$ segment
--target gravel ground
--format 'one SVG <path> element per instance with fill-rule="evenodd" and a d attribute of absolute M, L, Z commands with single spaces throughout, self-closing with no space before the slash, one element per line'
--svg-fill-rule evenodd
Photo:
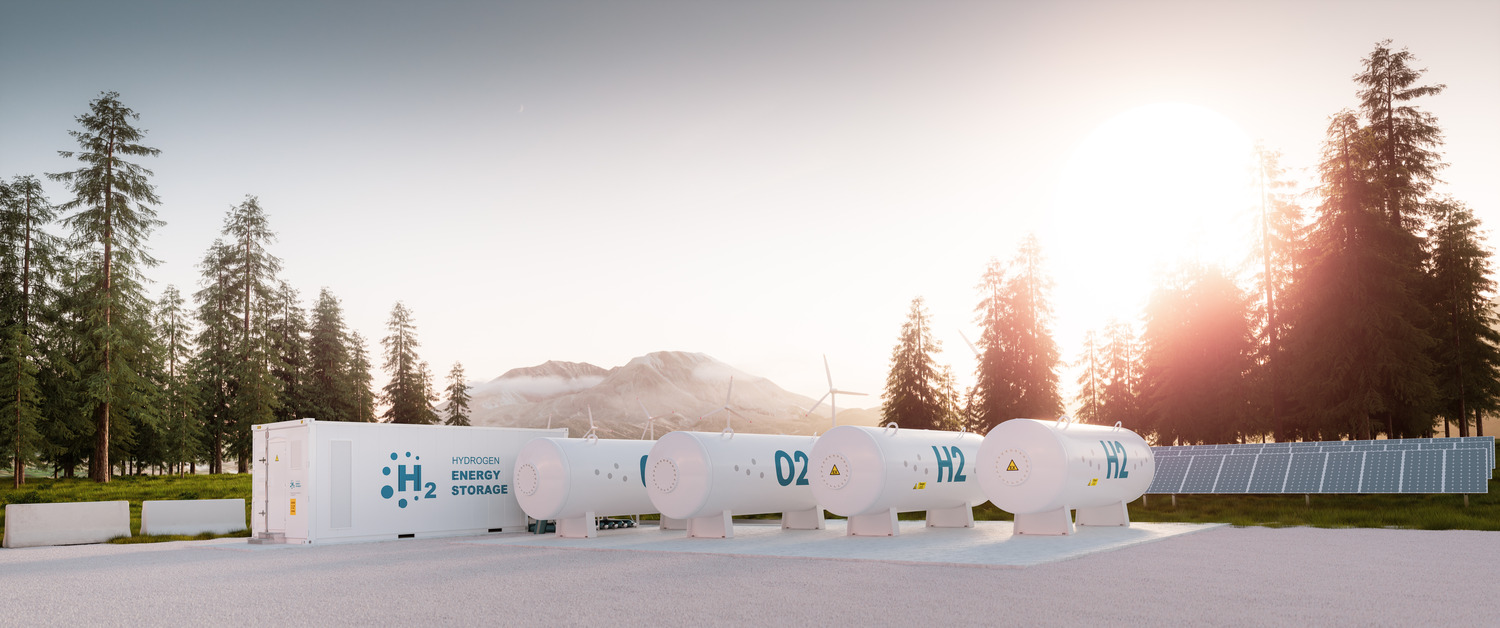
<path fill-rule="evenodd" d="M 788 621 L 813 621 L 828 625 L 931 625 L 935 622 L 992 626 L 1179 624 L 1206 625 L 1500 625 L 1500 532 L 1458 531 L 1218 528 L 1058 562 L 1018 568 L 636 551 L 587 551 L 473 543 L 475 539 L 434 539 L 308 547 L 249 546 L 241 540 L 0 550 L 0 586 L 7 625 L 389 625 L 434 624 L 536 625 L 633 624 L 676 626 L 725 625 L 775 626 Z"/>

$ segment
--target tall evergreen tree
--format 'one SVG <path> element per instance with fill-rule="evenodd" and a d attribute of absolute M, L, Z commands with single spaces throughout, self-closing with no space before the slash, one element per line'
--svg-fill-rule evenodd
<path fill-rule="evenodd" d="M 1063 409 L 1057 370 L 1062 355 L 1051 334 L 1052 312 L 1050 301 L 1051 279 L 1044 273 L 1041 246 L 1034 235 L 1028 235 L 1008 269 L 1004 270 L 992 259 L 980 286 L 984 298 L 977 308 L 980 322 L 984 327 L 979 341 L 980 361 L 975 396 L 979 409 L 978 414 L 987 428 L 1005 420 L 1020 417 L 1057 417 Z"/>
<path fill-rule="evenodd" d="M 1258 230 L 1258 272 L 1256 278 L 1259 300 L 1256 305 L 1257 331 L 1256 380 L 1260 389 L 1258 417 L 1263 415 L 1264 431 L 1278 433 L 1287 432 L 1284 415 L 1287 403 L 1281 370 L 1286 357 L 1281 341 L 1289 324 L 1280 310 L 1291 281 L 1303 236 L 1303 212 L 1294 195 L 1295 183 L 1287 178 L 1286 169 L 1280 165 L 1280 153 L 1257 144 L 1255 149 L 1260 207 Z"/>
<path fill-rule="evenodd" d="M 276 277 L 282 262 L 266 249 L 276 238 L 270 229 L 268 219 L 255 196 L 247 195 L 243 202 L 229 211 L 222 232 L 226 243 L 232 243 L 231 269 L 238 321 L 235 348 L 238 359 L 233 375 L 233 387 L 229 408 L 232 430 L 231 445 L 240 473 L 248 472 L 251 426 L 272 421 L 279 407 L 277 381 L 272 372 L 276 355 L 268 327 L 278 288 Z"/>
<path fill-rule="evenodd" d="M 447 417 L 445 423 L 449 425 L 468 426 L 470 413 L 468 403 L 470 399 L 467 382 L 465 381 L 464 370 L 460 362 L 455 362 L 450 372 L 446 391 L 446 407 Z"/>
<path fill-rule="evenodd" d="M 0 209 L 5 215 L 0 221 L 7 235 L 8 250 L 13 251 L 16 274 L 20 288 L 18 292 L 18 317 L 23 333 L 31 336 L 31 313 L 38 288 L 42 287 L 45 276 L 54 270 L 56 257 L 60 254 L 60 243 L 43 229 L 55 219 L 57 211 L 46 198 L 39 180 L 31 176 L 16 176 L 7 188 L 8 201 L 0 203 Z"/>
<path fill-rule="evenodd" d="M 382 416 L 388 422 L 406 424 L 428 424 L 436 417 L 430 410 L 421 362 L 415 351 L 420 345 L 416 337 L 416 331 L 411 311 L 399 300 L 393 308 L 387 327 L 388 334 L 382 341 L 385 361 L 383 367 L 390 379 L 384 388 L 381 402 L 389 406 Z"/>
<path fill-rule="evenodd" d="M 1141 424 L 1142 412 L 1140 397 L 1142 372 L 1140 347 L 1131 324 L 1113 319 L 1105 328 L 1105 341 L 1102 347 L 1104 357 L 1104 382 L 1101 388 L 1101 413 L 1099 423 L 1109 425 L 1120 423 L 1133 429 Z"/>
<path fill-rule="evenodd" d="M 1434 203 L 1434 223 L 1431 236 L 1432 248 L 1430 267 L 1433 291 L 1427 300 L 1435 306 L 1432 360 L 1438 367 L 1434 374 L 1437 391 L 1437 410 L 1448 421 L 1456 423 L 1461 437 L 1469 436 L 1470 420 L 1477 424 L 1482 413 L 1500 410 L 1500 349 L 1500 323 L 1489 301 L 1495 290 L 1489 249 L 1483 243 L 1478 220 L 1466 206 L 1450 198 Z"/>
<path fill-rule="evenodd" d="M 1079 405 L 1074 417 L 1085 423 L 1102 423 L 1101 392 L 1105 380 L 1104 373 L 1105 365 L 1096 332 L 1090 329 L 1085 335 L 1082 352 L 1078 364 L 1084 368 L 1077 379 L 1079 390 L 1076 400 Z"/>
<path fill-rule="evenodd" d="M 18 323 L 0 330 L 0 435 L 7 446 L 5 452 L 12 461 L 13 487 L 18 489 L 24 484 L 25 470 L 34 459 L 41 445 L 41 436 L 36 427 L 41 418 L 41 397 L 37 378 L 36 355 L 28 337 Z"/>
<path fill-rule="evenodd" d="M 306 314 L 301 306 L 299 293 L 287 283 L 281 281 L 272 304 L 272 316 L 268 323 L 267 333 L 273 348 L 272 373 L 278 383 L 278 405 L 277 420 L 284 421 L 310 416 L 307 411 L 307 344 L 308 324 Z"/>
<path fill-rule="evenodd" d="M 1380 427 L 1391 438 L 1430 430 L 1430 405 L 1435 391 L 1431 380 L 1432 364 L 1427 352 L 1434 342 L 1424 329 L 1425 309 L 1414 297 L 1406 252 L 1411 235 L 1389 221 L 1378 190 L 1371 182 L 1371 151 L 1378 148 L 1350 111 L 1332 118 L 1319 167 L 1319 206 L 1287 299 L 1288 331 L 1286 338 L 1289 393 L 1298 410 L 1297 433 L 1277 433 L 1277 439 L 1354 437 L 1368 439 Z"/>
<path fill-rule="evenodd" d="M 191 371 L 197 379 L 196 387 L 200 403 L 199 419 L 204 428 L 203 437 L 210 473 L 222 473 L 225 448 L 232 438 L 233 418 L 230 411 L 233 392 L 233 379 L 238 360 L 234 345 L 238 336 L 237 295 L 234 285 L 233 249 L 221 240 L 216 240 L 200 263 L 202 288 L 194 294 L 199 330 L 195 343 L 198 349 Z"/>
<path fill-rule="evenodd" d="M 939 368 L 933 356 L 941 351 L 941 343 L 932 337 L 930 319 L 923 298 L 917 297 L 911 303 L 907 321 L 903 325 L 893 352 L 885 389 L 885 402 L 882 407 L 882 424 L 894 422 L 904 427 L 919 429 L 951 429 L 962 420 L 957 414 L 956 401 L 951 393 L 944 394 L 945 385 L 951 389 L 951 374 L 945 376 L 945 371 Z"/>
<path fill-rule="evenodd" d="M 357 331 L 350 334 L 349 342 L 351 361 L 349 380 L 354 388 L 355 412 L 352 420 L 362 422 L 376 422 L 375 407 L 377 398 L 373 388 L 372 365 L 365 340 Z"/>
<path fill-rule="evenodd" d="M 435 405 L 439 400 L 438 390 L 435 377 L 427 361 L 421 361 L 419 367 L 419 386 L 422 408 L 421 419 L 426 424 L 436 424 L 441 421 Z"/>
<path fill-rule="evenodd" d="M 308 359 L 306 411 L 309 416 L 328 421 L 358 421 L 358 395 L 352 380 L 353 359 L 349 345 L 349 333 L 345 325 L 339 300 L 327 288 L 323 288 L 314 307 L 308 343 Z"/>
<path fill-rule="evenodd" d="M 1240 441 L 1249 436 L 1243 428 L 1251 406 L 1247 378 L 1253 348 L 1247 301 L 1232 279 L 1216 268 L 1191 268 L 1154 292 L 1148 305 L 1143 342 L 1143 392 L 1145 412 L 1140 431 L 1155 437 L 1157 443 L 1226 443 Z"/>
<path fill-rule="evenodd" d="M 163 349 L 164 365 L 159 369 L 164 379 L 159 385 L 165 397 L 162 450 L 163 456 L 162 463 L 173 469 L 181 469 L 196 462 L 202 436 L 196 391 L 189 367 L 192 356 L 191 332 L 184 300 L 175 286 L 168 285 L 157 303 L 156 324 L 159 344 Z"/>
<path fill-rule="evenodd" d="M 83 162 L 78 170 L 47 175 L 66 184 L 75 197 L 59 207 L 73 213 L 65 220 L 78 243 L 99 252 L 99 263 L 95 270 L 97 287 L 86 305 L 91 347 L 81 366 L 89 408 L 95 415 L 95 445 L 90 460 L 91 478 L 107 483 L 111 476 L 110 448 L 116 441 L 112 428 L 133 418 L 146 418 L 147 398 L 152 392 L 150 383 L 139 376 L 148 353 L 140 343 L 145 335 L 145 302 L 139 281 L 141 268 L 157 263 L 147 252 L 145 241 L 153 229 L 162 224 L 151 205 L 160 203 L 148 179 L 152 172 L 125 158 L 157 155 L 160 151 L 138 143 L 145 133 L 130 124 L 140 116 L 120 102 L 117 93 L 107 92 L 91 103 L 89 112 L 75 118 L 83 130 L 69 133 L 79 143 L 80 151 L 59 151 L 59 156 Z M 114 416 L 116 410 L 126 410 L 125 417 Z"/>
<path fill-rule="evenodd" d="M 1425 198 L 1437 180 L 1437 173 L 1444 165 L 1436 149 L 1442 144 L 1442 136 L 1435 117 L 1411 104 L 1415 99 L 1440 94 L 1446 85 L 1416 85 L 1426 70 L 1411 67 L 1416 59 L 1408 50 L 1392 51 L 1390 39 L 1377 43 L 1371 54 L 1362 61 L 1362 71 L 1354 76 L 1361 110 L 1369 124 L 1365 132 L 1369 140 L 1370 200 L 1387 216 L 1392 227 L 1411 234 L 1420 228 Z"/>

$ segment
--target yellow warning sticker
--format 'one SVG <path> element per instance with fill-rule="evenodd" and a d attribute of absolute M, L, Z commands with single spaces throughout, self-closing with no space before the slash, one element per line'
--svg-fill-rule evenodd
<path fill-rule="evenodd" d="M 829 475 L 833 476 L 837 476 L 841 474 L 840 473 L 836 465 L 834 465 L 831 470 L 829 474 Z"/>
<path fill-rule="evenodd" d="M 1018 471 L 1019 469 L 1017 465 L 1012 458 L 1008 466 L 1005 470 L 1008 471 Z"/>
<path fill-rule="evenodd" d="M 914 485 L 913 489 L 916 490 L 925 489 L 926 483 L 927 482 L 918 482 Z"/>
<path fill-rule="evenodd" d="M 297 512 L 297 508 L 296 499 L 292 498 L 290 501 L 290 515 L 296 516 Z"/>
<path fill-rule="evenodd" d="M 279 462 L 279 455 L 276 455 L 273 461 L 275 462 Z"/>
<path fill-rule="evenodd" d="M 1092 478 L 1088 484 L 1088 486 L 1096 486 L 1099 479 L 1095 478 L 1093 480 Z"/>

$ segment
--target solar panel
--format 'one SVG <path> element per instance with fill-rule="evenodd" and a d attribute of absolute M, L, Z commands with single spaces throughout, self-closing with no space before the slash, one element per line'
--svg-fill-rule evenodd
<path fill-rule="evenodd" d="M 1364 479 L 1360 492 L 1365 493 L 1393 493 L 1400 492 L 1402 473 L 1402 463 L 1405 452 L 1400 451 L 1366 452 Z"/>
<path fill-rule="evenodd" d="M 1281 493 L 1286 480 L 1288 467 L 1292 454 L 1288 453 L 1266 453 L 1258 456 L 1257 460 L 1247 492 L 1254 493 Z"/>
<path fill-rule="evenodd" d="M 1152 448 L 1158 457 L 1156 475 L 1148 493 L 1441 493 L 1486 493 L 1495 463 L 1494 437 L 1345 441 L 1172 446 Z"/>
<path fill-rule="evenodd" d="M 1366 452 L 1360 451 L 1329 453 L 1320 492 L 1325 493 L 1357 493 L 1360 489 L 1360 483 Z"/>
<path fill-rule="evenodd" d="M 1451 493 L 1488 493 L 1488 481 L 1490 477 L 1490 470 L 1485 468 L 1485 461 L 1481 450 L 1470 448 L 1461 448 L 1444 452 L 1446 459 L 1445 465 L 1444 492 Z"/>
<path fill-rule="evenodd" d="M 1200 454 L 1195 456 L 1182 487 L 1178 492 L 1185 493 L 1212 493 L 1225 455 L 1216 454 Z"/>
<path fill-rule="evenodd" d="M 1175 493 L 1179 491 L 1189 465 L 1194 457 L 1184 455 L 1172 457 L 1157 460 L 1156 473 L 1151 486 L 1148 490 L 1149 493 Z"/>
<path fill-rule="evenodd" d="M 1427 450 L 1423 451 L 1406 451 L 1400 491 L 1404 493 L 1443 493 L 1444 469 L 1444 452 L 1440 450 Z"/>
<path fill-rule="evenodd" d="M 1246 492 L 1251 476 L 1252 471 L 1260 455 L 1230 455 L 1225 458 L 1212 493 L 1242 493 Z"/>
<path fill-rule="evenodd" d="M 1328 454 L 1324 453 L 1313 453 L 1293 452 L 1290 466 L 1283 492 L 1290 493 L 1312 493 L 1321 492 L 1321 482 Z"/>

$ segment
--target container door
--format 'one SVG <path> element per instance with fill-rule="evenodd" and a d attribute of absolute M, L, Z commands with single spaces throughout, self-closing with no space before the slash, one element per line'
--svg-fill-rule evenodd
<path fill-rule="evenodd" d="M 283 438 L 271 438 L 268 445 L 267 466 L 268 470 L 267 479 L 268 513 L 267 532 L 285 532 L 287 516 L 292 506 L 289 500 L 291 478 L 289 473 L 290 463 L 290 449 L 287 440 Z"/>

